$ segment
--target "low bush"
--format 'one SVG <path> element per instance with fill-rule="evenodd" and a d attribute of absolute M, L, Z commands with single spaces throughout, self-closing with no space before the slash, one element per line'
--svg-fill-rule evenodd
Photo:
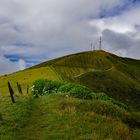
<path fill-rule="evenodd" d="M 121 108 L 128 110 L 126 109 L 128 109 L 127 105 L 126 105 L 123 103 L 119 101 L 112 98 L 111 98 L 104 93 L 92 93 L 92 97 L 93 99 L 97 99 L 107 101 L 109 100 L 110 101 L 114 104 L 120 107 Z"/>
<path fill-rule="evenodd" d="M 43 90 L 43 93 L 46 93 L 44 94 L 49 93 L 56 93 L 57 92 L 59 88 L 62 84 L 61 82 L 55 81 L 47 80 L 45 86 Z"/>
<path fill-rule="evenodd" d="M 57 92 L 57 91 L 62 84 L 61 82 L 55 81 L 44 79 L 40 79 L 33 82 L 32 90 L 32 94 L 36 97 L 40 96 L 41 94 L 41 96 L 45 94 L 50 93 Z"/>
<path fill-rule="evenodd" d="M 34 80 L 32 87 L 32 94 L 36 97 L 40 96 L 38 95 L 43 95 L 43 90 L 45 86 L 46 82 L 46 80 L 44 79 L 40 79 L 35 81 Z"/>
<path fill-rule="evenodd" d="M 82 99 L 92 99 L 92 96 L 91 91 L 87 88 L 83 86 L 77 85 L 78 86 L 74 86 L 70 91 L 70 96 L 71 96 Z"/>
<path fill-rule="evenodd" d="M 55 81 L 44 79 L 40 79 L 33 82 L 32 90 L 32 94 L 36 97 L 41 96 L 46 94 L 59 92 L 62 93 L 66 93 L 66 95 L 81 99 L 93 99 L 98 100 L 109 101 L 118 106 L 121 108 L 125 109 L 129 108 L 126 105 L 119 101 L 112 98 L 111 98 L 104 93 L 95 93 L 93 92 L 88 88 L 84 86 L 76 84 L 64 82 L 63 83 L 61 82 Z"/>
<path fill-rule="evenodd" d="M 77 85 L 71 83 L 67 83 L 65 84 L 61 86 L 59 86 L 61 87 L 57 90 L 62 93 L 66 93 L 70 92 L 71 89 Z"/>

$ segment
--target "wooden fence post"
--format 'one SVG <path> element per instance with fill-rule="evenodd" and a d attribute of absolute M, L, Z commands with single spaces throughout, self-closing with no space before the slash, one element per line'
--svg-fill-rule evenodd
<path fill-rule="evenodd" d="M 11 98 L 12 102 L 15 103 L 15 100 L 13 94 L 14 96 L 14 92 L 10 84 L 10 82 L 8 82 L 8 86 Z"/>
<path fill-rule="evenodd" d="M 20 91 L 20 90 L 18 82 L 16 82 L 19 94 L 21 94 Z"/>
<path fill-rule="evenodd" d="M 20 93 L 23 94 L 22 89 L 20 83 L 19 85 Z"/>
<path fill-rule="evenodd" d="M 17 81 L 17 86 L 19 94 L 23 95 L 22 94 L 22 91 L 21 86 Z"/>
<path fill-rule="evenodd" d="M 27 95 L 29 92 L 29 85 L 27 85 Z"/>

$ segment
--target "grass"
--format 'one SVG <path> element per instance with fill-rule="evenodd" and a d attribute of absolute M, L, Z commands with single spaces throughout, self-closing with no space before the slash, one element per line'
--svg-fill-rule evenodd
<path fill-rule="evenodd" d="M 82 84 L 96 91 L 100 92 L 104 92 L 108 94 L 110 96 L 116 99 L 120 100 L 130 106 L 132 110 L 140 110 L 140 104 L 139 100 L 140 96 L 140 60 L 136 60 L 127 58 L 123 58 L 103 51 L 91 51 L 87 52 L 84 52 L 70 55 L 56 59 L 46 62 L 40 64 L 32 68 L 38 68 L 47 66 L 51 65 L 56 72 L 61 76 L 63 80 L 69 81 Z"/>
<path fill-rule="evenodd" d="M 96 100 L 95 99 L 91 100 L 86 100 L 67 97 L 60 93 L 56 94 L 51 94 L 38 98 L 34 98 L 31 96 L 22 96 L 24 97 L 18 96 L 16 98 L 16 103 L 14 104 L 11 103 L 8 97 L 3 97 L 0 103 L 2 107 L 0 109 L 1 115 L 2 113 L 3 120 L 0 126 L 0 139 L 5 140 L 19 140 L 23 139 L 36 140 L 41 140 L 45 139 L 54 140 L 66 140 L 71 139 L 76 140 L 87 139 L 102 140 L 100 139 L 127 140 L 139 140 L 140 131 L 140 127 L 131 127 L 125 120 L 132 114 L 108 101 Z M 140 119 L 138 114 L 134 116 Z"/>
<path fill-rule="evenodd" d="M 109 140 L 111 139 L 116 140 L 139 140 L 140 136 L 140 101 L 139 103 L 140 95 L 140 61 L 116 56 L 103 51 L 94 51 L 92 52 L 85 52 L 67 56 L 46 62 L 26 70 L 7 75 L 0 76 L 0 139 L 5 140 L 22 140 L 20 139 L 39 140 L 46 139 L 53 140 L 84 139 L 89 139 L 100 140 L 104 139 Z M 98 99 L 95 97 L 91 100 L 85 100 L 67 97 L 65 93 L 61 94 L 52 94 L 40 97 L 41 98 L 32 98 L 31 95 L 25 95 L 27 85 L 31 86 L 32 82 L 37 79 L 43 79 L 47 79 L 61 81 L 69 81 L 82 84 L 89 87 L 95 91 L 105 92 L 111 97 L 120 100 L 128 105 L 131 110 L 126 110 L 119 107 L 119 102 L 112 102 L 116 100 L 106 100 Z M 15 92 L 15 97 L 16 103 L 12 104 L 8 93 L 7 84 L 9 80 Z M 17 92 L 16 82 L 20 83 L 25 94 L 21 97 Z"/>
<path fill-rule="evenodd" d="M 0 76 L 0 93 L 3 94 L 7 94 L 8 91 L 7 87 L 8 87 L 7 85 L 8 81 L 10 82 L 12 86 L 16 93 L 17 91 L 16 81 L 17 82 L 19 82 L 21 84 L 24 91 L 26 94 L 26 89 L 27 85 L 31 86 L 32 82 L 37 79 L 43 78 L 47 78 L 52 80 L 56 80 L 60 81 L 61 80 L 52 69 L 51 67 L 41 67 L 43 68 L 34 69 L 30 69 L 29 71 L 29 69 L 22 71 L 17 72 L 9 75 L 6 75 Z"/>
<path fill-rule="evenodd" d="M 131 109 L 136 111 L 139 110 L 140 112 L 140 104 L 139 100 L 140 96 L 140 60 L 136 60 L 132 59 L 119 57 L 113 54 L 108 53 L 103 51 L 91 51 L 87 52 L 84 52 L 70 55 L 59 58 L 42 63 L 33 67 L 29 69 L 11 74 L 10 75 L 0 76 L 0 93 L 2 93 L 6 94 L 7 92 L 7 82 L 10 81 L 12 85 L 16 92 L 16 84 L 14 84 L 18 81 L 22 86 L 25 93 L 27 85 L 31 85 L 32 82 L 37 79 L 46 78 L 51 80 L 68 81 L 81 84 L 86 86 L 96 91 L 100 92 L 104 92 L 108 94 L 110 96 L 127 104 Z"/>
<path fill-rule="evenodd" d="M 109 95 L 110 96 L 116 99 L 120 100 L 130 106 L 134 108 L 135 108 L 139 109 L 140 107 L 139 101 L 140 93 L 139 89 L 136 85 L 136 82 L 132 79 L 127 77 L 127 76 L 115 69 L 112 69 L 112 70 L 105 72 L 91 72 L 84 74 L 78 78 L 81 84 L 86 85 L 90 88 L 91 88 L 95 91 L 100 92 L 98 91 L 103 91 Z M 101 84 L 98 84 L 99 83 Z"/>
<path fill-rule="evenodd" d="M 32 98 L 27 97 L 23 96 L 23 97 L 16 96 L 16 104 L 12 104 L 10 98 L 11 97 L 3 96 L 2 96 L 0 100 L 0 107 L 1 105 L 0 112 L 2 117 L 2 121 L 0 121 L 0 140 L 9 140 L 18 139 L 19 135 L 21 132 L 21 128 L 25 127 L 28 123 L 30 117 L 30 113 L 32 106 Z"/>

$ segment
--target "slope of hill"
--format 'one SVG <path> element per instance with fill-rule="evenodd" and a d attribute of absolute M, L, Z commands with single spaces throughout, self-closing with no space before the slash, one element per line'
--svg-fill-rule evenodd
<path fill-rule="evenodd" d="M 13 74 L 6 75 L 0 76 L 0 93 L 4 94 L 8 94 L 8 89 L 7 85 L 8 81 L 10 82 L 15 92 L 17 92 L 17 89 L 16 82 L 19 82 L 22 86 L 22 88 L 25 92 L 27 85 L 31 86 L 33 81 L 37 79 L 41 79 L 45 78 L 53 80 L 57 80 L 61 79 L 59 77 L 54 71 L 52 67 L 46 66 L 48 67 L 44 67 L 37 69 L 25 70 L 13 73 Z"/>
<path fill-rule="evenodd" d="M 140 108 L 140 102 L 139 104 L 140 94 L 140 60 L 136 60 L 132 59 L 119 57 L 113 54 L 108 53 L 104 51 L 92 51 L 88 52 L 85 52 L 67 56 L 42 63 L 32 68 L 39 68 L 47 66 L 52 66 L 56 72 L 57 73 L 61 76 L 63 80 L 67 80 L 73 82 L 79 83 L 87 86 L 92 89 L 96 91 L 103 91 L 107 93 L 110 97 L 116 98 L 128 104 L 133 105 L 134 108 Z"/>
<path fill-rule="evenodd" d="M 0 91 L 3 93 L 7 92 L 7 81 L 11 81 L 14 87 L 15 86 L 17 85 L 13 84 L 17 81 L 24 85 L 24 86 L 28 84 L 30 85 L 35 79 L 42 78 L 46 78 L 54 80 L 64 80 L 79 83 L 87 86 L 92 89 L 96 91 L 104 91 L 110 96 L 117 99 L 122 101 L 134 108 L 136 108 L 140 110 L 140 101 L 139 103 L 140 95 L 140 60 L 136 60 L 132 59 L 119 57 L 113 54 L 108 53 L 104 51 L 90 51 L 88 52 L 84 52 L 76 54 L 66 56 L 45 62 L 35 66 L 29 69 L 19 72 L 5 76 L 1 76 L 0 79 Z"/>

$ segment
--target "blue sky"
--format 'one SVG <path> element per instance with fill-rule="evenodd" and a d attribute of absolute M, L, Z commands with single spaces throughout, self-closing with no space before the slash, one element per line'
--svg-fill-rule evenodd
<path fill-rule="evenodd" d="M 115 6 L 117 7 L 113 7 L 113 9 L 109 10 L 105 8 L 106 9 L 101 10 L 100 14 L 100 18 L 106 18 L 115 16 L 120 15 L 124 12 L 127 11 L 132 7 L 138 6 L 140 4 L 140 0 L 129 0 L 125 1 L 123 4 L 119 5 Z"/>
<path fill-rule="evenodd" d="M 90 49 L 91 42 L 93 42 L 97 50 L 99 47 L 99 36 L 102 36 L 103 40 L 103 49 L 110 52 L 123 56 L 138 59 L 140 59 L 140 53 L 139 55 L 140 47 L 140 21 L 139 17 L 140 9 L 140 0 L 73 0 L 69 1 L 65 0 L 29 0 L 0 0 L 0 63 L 0 74 L 12 72 L 34 65 L 47 60 L 69 54 L 74 53 L 81 51 L 86 51 Z"/>

